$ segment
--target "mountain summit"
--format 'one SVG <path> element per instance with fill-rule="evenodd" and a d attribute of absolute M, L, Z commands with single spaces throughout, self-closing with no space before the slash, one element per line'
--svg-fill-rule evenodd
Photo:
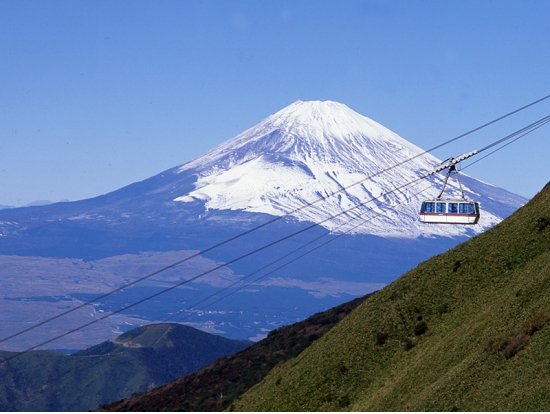
<path fill-rule="evenodd" d="M 102 312 L 108 312 L 184 280 L 192 282 L 164 294 L 162 299 L 146 302 L 122 317 L 108 319 L 98 332 L 69 339 L 55 348 L 80 349 L 105 339 L 105 334 L 139 324 L 161 320 L 181 312 L 193 326 L 231 338 L 258 340 L 279 325 L 287 325 L 351 299 L 379 289 L 425 259 L 438 254 L 493 225 L 525 203 L 526 199 L 463 175 L 461 180 L 469 197 L 481 203 L 482 217 L 476 226 L 421 224 L 418 215 L 422 198 L 436 196 L 444 174 L 433 176 L 414 187 L 402 187 L 432 170 L 440 161 L 381 125 L 338 103 L 298 101 L 191 161 L 105 195 L 86 200 L 33 207 L 0 210 L 0 276 L 6 285 L 0 301 L 0 338 L 19 330 L 20 321 L 35 321 L 35 315 L 54 315 L 58 309 L 119 287 L 205 249 L 202 255 L 118 293 L 70 315 L 74 324 L 84 324 Z M 216 312 L 193 312 L 186 308 L 260 271 L 252 285 L 214 306 Z M 7 351 L 41 342 L 41 333 L 37 330 L 14 339 L 21 342 L 3 345 Z M 267 264 L 279 259 L 276 274 L 267 273 Z M 67 322 L 61 319 L 48 330 L 65 329 Z M 275 216 L 288 215 L 285 219 L 263 226 Z M 303 248 L 299 261 L 289 257 Z M 349 235 L 345 232 L 367 219 Z M 249 256 L 262 245 L 266 249 Z"/>
<path fill-rule="evenodd" d="M 463 226 L 428 226 L 418 221 L 419 206 L 423 198 L 436 196 L 439 190 L 435 184 L 441 184 L 441 177 L 430 177 L 430 182 L 386 194 L 420 177 L 442 162 L 374 121 L 357 113 L 345 105 L 330 101 L 297 101 L 244 132 L 177 169 L 177 174 L 197 174 L 196 189 L 173 200 L 184 203 L 203 202 L 207 210 L 238 210 L 275 215 L 288 214 L 305 205 L 326 197 L 323 201 L 291 214 L 301 221 L 321 222 L 344 211 L 373 199 L 379 199 L 322 224 L 327 229 L 346 232 L 345 224 L 372 216 L 372 220 L 354 230 L 355 233 L 405 237 L 413 237 L 438 235 L 453 236 L 478 233 L 502 220 L 525 201 L 501 190 L 504 197 L 495 197 L 495 188 L 468 177 L 464 179 L 466 194 L 482 203 L 483 213 L 480 223 L 473 230 Z M 388 205 L 396 210 L 377 217 Z M 433 185 L 421 195 L 416 195 L 422 187 L 427 188 Z M 488 197 L 502 201 L 485 203 Z M 452 182 L 450 188 L 459 191 Z M 330 195 L 344 189 L 335 196 Z"/>
<path fill-rule="evenodd" d="M 193 224 L 219 219 L 212 216 L 221 215 L 226 222 L 247 222 L 259 219 L 247 213 L 260 213 L 278 216 L 290 213 L 298 221 L 319 223 L 333 232 L 345 232 L 360 219 L 369 221 L 354 229 L 352 233 L 404 238 L 472 236 L 498 223 L 526 202 L 524 198 L 462 174 L 462 182 L 467 196 L 481 203 L 482 215 L 477 226 L 448 225 L 444 226 L 427 225 L 419 221 L 418 214 L 422 199 L 436 197 L 441 187 L 443 173 L 431 177 L 418 185 L 395 189 L 421 177 L 442 162 L 374 121 L 353 111 L 345 105 L 330 101 L 298 101 L 264 119 L 258 124 L 191 161 L 103 196 L 72 203 L 59 203 L 32 210 L 32 216 L 23 227 L 33 226 L 39 217 L 49 220 L 69 220 L 73 223 L 103 225 L 108 222 L 112 225 L 136 227 L 172 228 L 175 223 Z M 22 209 L 9 209 L 0 214 L 0 235 L 21 234 Z M 450 180 L 449 191 L 459 192 L 455 181 Z M 350 209 L 347 213 L 330 218 Z"/>

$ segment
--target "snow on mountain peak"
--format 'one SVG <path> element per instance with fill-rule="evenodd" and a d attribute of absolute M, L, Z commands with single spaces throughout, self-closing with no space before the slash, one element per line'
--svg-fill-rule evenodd
<path fill-rule="evenodd" d="M 328 138 L 345 140 L 350 135 L 367 132 L 370 135 L 375 136 L 381 133 L 386 134 L 391 132 L 381 125 L 355 112 L 343 104 L 331 101 L 297 101 L 266 119 L 265 123 L 271 123 L 276 127 L 286 130 L 294 130 L 298 132 L 302 132 L 304 136 L 309 136 L 319 138 Z"/>
<path fill-rule="evenodd" d="M 236 163 L 242 163 L 261 156 L 277 154 L 300 160 L 307 156 L 316 161 L 329 161 L 345 158 L 349 167 L 356 163 L 363 164 L 366 157 L 379 167 L 384 160 L 379 157 L 380 152 L 391 152 L 397 157 L 405 159 L 423 151 L 378 123 L 357 113 L 343 104 L 330 101 L 297 101 L 265 119 L 255 126 L 214 148 L 202 156 L 182 166 L 180 171 L 201 167 L 223 160 Z"/>
<path fill-rule="evenodd" d="M 386 236 L 413 237 L 438 235 L 453 236 L 466 234 L 469 230 L 463 226 L 428 226 L 418 221 L 418 211 L 421 199 L 438 195 L 438 189 L 432 186 L 421 196 L 415 195 L 420 189 L 408 187 L 390 194 L 388 192 L 418 178 L 434 168 L 440 161 L 373 120 L 359 114 L 343 104 L 330 101 L 297 101 L 265 119 L 256 125 L 177 169 L 176 173 L 190 173 L 198 176 L 194 191 L 176 198 L 180 202 L 204 201 L 207 209 L 236 210 L 281 215 L 291 212 L 322 197 L 328 197 L 321 202 L 292 214 L 299 220 L 318 222 L 385 194 L 382 199 L 370 202 L 322 225 L 333 231 L 346 231 L 355 219 L 372 217 L 372 219 L 352 231 Z M 474 231 L 478 232 L 497 223 L 501 218 L 486 211 Z M 396 209 L 380 215 L 388 206 Z M 432 185 L 441 178 L 431 177 Z M 346 188 L 334 196 L 327 196 Z M 429 187 L 430 181 L 422 184 Z"/>

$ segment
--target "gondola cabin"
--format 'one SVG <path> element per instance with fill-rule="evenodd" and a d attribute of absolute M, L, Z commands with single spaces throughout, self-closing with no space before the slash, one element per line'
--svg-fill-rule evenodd
<path fill-rule="evenodd" d="M 420 220 L 425 223 L 450 224 L 466 224 L 470 225 L 477 224 L 480 216 L 479 203 L 462 199 L 446 200 L 437 199 L 433 200 L 427 200 L 422 203 L 420 214 Z"/>

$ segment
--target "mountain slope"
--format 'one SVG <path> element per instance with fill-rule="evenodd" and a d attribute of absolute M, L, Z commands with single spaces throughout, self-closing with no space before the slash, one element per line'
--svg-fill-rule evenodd
<path fill-rule="evenodd" d="M 265 339 L 234 355 L 222 358 L 195 373 L 191 374 L 148 392 L 102 407 L 102 411 L 190 411 L 195 412 L 220 411 L 228 407 L 233 400 L 264 378 L 271 369 L 280 364 L 295 357 L 312 343 L 322 336 L 371 295 L 367 295 L 312 316 L 305 320 L 273 331 Z"/>
<path fill-rule="evenodd" d="M 35 315 L 56 315 L 58 306 L 75 306 L 97 293 L 104 293 L 229 239 L 234 240 L 208 252 L 185 268 L 181 265 L 86 308 L 80 316 L 72 314 L 53 329 L 87 324 L 97 312 L 109 312 L 172 285 L 189 279 L 229 262 L 228 267 L 208 274 L 213 278 L 199 278 L 155 302 L 149 301 L 123 314 L 134 324 L 146 324 L 182 314 L 194 326 L 235 339 L 260 339 L 277 326 L 289 324 L 380 288 L 420 262 L 492 226 L 527 202 L 524 198 L 466 176 L 462 178 L 468 196 L 481 202 L 482 217 L 478 226 L 428 226 L 417 220 L 421 198 L 435 195 L 442 178 L 433 176 L 422 185 L 430 188 L 422 195 L 414 195 L 423 187 L 405 188 L 386 194 L 431 170 L 439 161 L 381 125 L 336 102 L 298 101 L 194 160 L 108 194 L 92 199 L 35 207 L 0 210 L 0 276 L 10 291 L 0 298 L 0 339 L 19 331 L 21 309 L 32 316 L 23 322 L 31 323 Z M 334 241 L 271 274 L 214 306 L 211 312 L 190 312 L 187 308 L 227 286 L 255 273 L 267 264 L 303 247 L 299 255 L 328 241 Z M 84 333 L 81 342 L 68 337 L 55 348 L 81 349 L 106 339 L 102 334 L 92 337 Z M 15 350 L 41 342 L 45 334 L 34 331 L 14 342 L 1 344 L 2 349 Z M 28 264 L 32 261 L 45 272 L 28 272 Z M 268 225 L 243 237 L 235 237 L 271 221 Z M 271 246 L 251 256 L 243 257 L 262 246 Z M 101 266 L 104 261 L 122 264 L 107 268 Z M 102 323 L 102 331 L 110 335 L 111 328 Z M 275 216 L 289 215 L 273 223 Z M 92 284 L 99 275 L 102 283 Z M 367 202 L 386 193 L 376 202 Z M 342 233 L 355 227 L 348 235 Z M 281 261 L 270 268 L 280 267 Z"/>
<path fill-rule="evenodd" d="M 231 409 L 241 411 L 327 411 L 340 410 L 405 411 L 532 411 L 547 410 L 550 403 L 550 327 L 547 323 L 550 317 L 550 185 L 548 185 L 525 206 L 494 228 L 451 250 L 419 265 L 382 290 L 358 308 L 326 335 L 293 360 L 272 371 L 263 382 L 246 393 L 232 405 Z"/>
<path fill-rule="evenodd" d="M 71 229 L 93 230 L 91 234 L 83 233 L 85 237 L 96 237 L 103 231 L 106 237 L 124 231 L 135 237 L 154 228 L 164 231 L 170 228 L 222 220 L 228 224 L 241 222 L 241 226 L 264 220 L 264 214 L 275 216 L 289 214 L 300 221 L 320 222 L 349 208 L 376 198 L 431 171 L 440 161 L 376 122 L 353 111 L 345 105 L 330 101 L 298 101 L 263 120 L 255 126 L 191 161 L 145 180 L 93 199 L 46 206 L 3 210 L 0 214 L 0 252 L 9 254 L 8 242 L 17 242 L 26 235 L 32 236 L 60 226 L 72 236 Z M 413 238 L 438 235 L 446 237 L 475 234 L 497 223 L 524 203 L 526 199 L 464 175 L 463 182 L 467 196 L 487 204 L 479 226 L 448 226 L 442 231 L 439 226 L 423 226 L 417 217 L 421 199 L 438 195 L 438 188 L 429 188 L 422 196 L 414 195 L 419 188 L 406 188 L 360 207 L 339 217 L 322 223 L 328 229 L 346 230 L 338 226 L 350 220 L 380 212 L 380 202 L 394 207 L 401 202 L 396 212 L 381 216 L 357 228 L 354 233 Z M 426 181 L 439 187 L 443 176 L 432 176 Z M 450 182 L 450 192 L 456 192 L 458 187 L 455 182 Z M 307 203 L 315 204 L 302 210 Z"/>
<path fill-rule="evenodd" d="M 56 352 L 42 351 L 32 351 L 12 359 L 0 365 L 2 373 L 0 392 L 0 410 L 5 411 L 83 411 L 93 409 L 101 405 L 162 384 L 197 370 L 224 355 L 229 355 L 241 350 L 250 345 L 249 341 L 236 341 L 209 334 L 187 326 L 176 324 L 160 324 L 141 327 L 125 333 L 117 338 L 71 355 L 64 355 Z M 8 357 L 13 354 L 6 352 L 0 352 L 0 357 Z"/>
<path fill-rule="evenodd" d="M 290 214 L 302 221 L 321 222 L 365 201 L 372 200 L 422 176 L 442 162 L 374 121 L 355 112 L 345 105 L 330 101 L 297 101 L 244 132 L 178 169 L 177 174 L 197 173 L 198 178 L 194 190 L 174 200 L 189 203 L 204 202 L 207 210 L 238 210 L 276 215 Z M 418 190 L 418 186 L 404 189 L 321 224 L 328 229 L 342 231 L 339 225 L 374 212 L 381 212 L 380 202 L 391 205 L 401 204 L 398 214 L 384 215 L 353 230 L 354 233 L 404 237 L 414 237 L 433 235 L 454 236 L 477 233 L 495 224 L 510 213 L 502 196 L 498 209 L 494 204 L 485 210 L 480 224 L 476 227 L 454 226 L 443 230 L 438 226 L 424 226 L 416 220 L 421 199 L 438 195 L 438 188 L 429 188 L 423 196 L 414 195 Z M 465 189 L 468 196 L 479 199 L 483 205 L 489 185 L 465 176 Z M 430 177 L 427 181 L 441 184 L 441 177 Z M 452 181 L 450 192 L 458 192 L 458 186 Z M 306 209 L 299 209 L 312 201 L 320 201 Z M 320 199 L 336 192 L 337 196 Z M 480 191 L 474 192 L 470 186 L 476 186 Z"/>

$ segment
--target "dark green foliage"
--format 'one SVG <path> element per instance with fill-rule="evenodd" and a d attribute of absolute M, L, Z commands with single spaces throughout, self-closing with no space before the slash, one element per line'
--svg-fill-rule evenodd
<path fill-rule="evenodd" d="M 341 396 L 338 400 L 338 404 L 340 408 L 345 408 L 350 405 L 350 400 L 349 396 L 345 395 L 343 396 Z"/>
<path fill-rule="evenodd" d="M 426 321 L 423 320 L 421 321 L 415 325 L 414 330 L 414 334 L 417 336 L 424 335 L 422 334 L 426 333 L 428 327 Z"/>
<path fill-rule="evenodd" d="M 1 365 L 0 408 L 4 411 L 83 411 L 97 408 L 102 404 L 117 400 L 162 384 L 194 371 L 211 362 L 222 355 L 232 354 L 250 345 L 249 341 L 235 341 L 209 334 L 187 326 L 176 324 L 158 324 L 141 327 L 128 332 L 111 341 L 108 341 L 71 355 L 64 355 L 56 352 L 34 351 L 12 359 Z M 1 352 L 0 357 L 12 355 L 12 353 Z"/>
<path fill-rule="evenodd" d="M 439 315 L 442 315 L 449 312 L 449 305 L 445 303 L 439 306 L 437 312 L 438 310 Z"/>
<path fill-rule="evenodd" d="M 402 342 L 404 350 L 406 351 L 410 351 L 415 346 L 414 342 L 410 339 L 409 338 L 405 338 Z"/>
<path fill-rule="evenodd" d="M 386 340 L 388 339 L 389 335 L 388 333 L 381 333 L 377 334 L 377 343 L 378 345 L 382 345 L 385 344 Z"/>
<path fill-rule="evenodd" d="M 348 368 L 346 366 L 344 362 L 340 362 L 338 366 L 338 370 L 341 375 L 343 375 L 347 373 L 348 372 Z"/>
<path fill-rule="evenodd" d="M 454 265 L 453 266 L 453 273 L 457 272 L 461 265 L 461 262 L 460 261 L 456 261 Z"/>
<path fill-rule="evenodd" d="M 301 322 L 271 331 L 265 339 L 234 355 L 219 360 L 197 372 L 146 393 L 103 407 L 104 411 L 187 411 L 220 411 L 226 408 L 231 412 L 233 407 L 232 402 L 247 390 L 262 380 L 269 372 L 274 370 L 284 362 L 296 357 L 314 341 L 320 338 L 368 297 L 367 295 L 326 311 L 318 313 Z M 348 369 L 343 361 L 337 375 L 345 375 Z M 275 386 L 280 386 L 285 383 L 279 376 L 275 381 Z M 164 400 L 168 395 L 172 397 L 170 401 Z M 344 398 L 343 403 L 349 404 L 349 397 L 347 403 Z"/>
<path fill-rule="evenodd" d="M 547 228 L 550 223 L 550 221 L 548 218 L 544 217 L 538 217 L 536 221 L 536 227 L 539 232 L 541 232 Z"/>
<path fill-rule="evenodd" d="M 522 330 L 524 334 L 531 336 L 532 335 L 543 328 L 550 318 L 548 314 L 542 311 L 537 311 L 523 326 Z"/>

